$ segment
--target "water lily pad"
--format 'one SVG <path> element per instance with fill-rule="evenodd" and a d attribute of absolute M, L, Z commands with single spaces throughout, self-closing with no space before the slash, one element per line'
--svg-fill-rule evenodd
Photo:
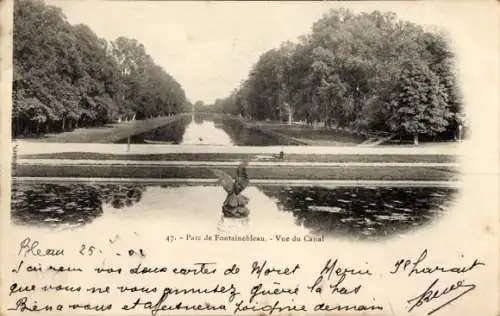
<path fill-rule="evenodd" d="M 312 211 L 316 211 L 332 213 L 339 213 L 344 212 L 344 209 L 334 206 L 333 207 L 329 206 L 324 206 L 310 205 L 309 204 L 308 209 Z"/>

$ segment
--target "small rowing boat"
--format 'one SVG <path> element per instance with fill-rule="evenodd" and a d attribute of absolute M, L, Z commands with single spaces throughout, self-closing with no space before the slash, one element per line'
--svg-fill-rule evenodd
<path fill-rule="evenodd" d="M 174 142 L 172 141 L 160 141 L 148 140 L 144 140 L 145 143 L 152 144 L 174 144 Z"/>

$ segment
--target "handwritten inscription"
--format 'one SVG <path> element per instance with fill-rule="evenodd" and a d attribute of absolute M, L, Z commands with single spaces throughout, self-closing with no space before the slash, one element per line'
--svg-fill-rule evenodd
<path fill-rule="evenodd" d="M 45 257 L 46 256 L 64 256 L 64 249 L 42 248 L 38 241 L 32 240 L 28 237 L 20 242 L 18 253 L 18 256 L 23 255 L 24 257 L 31 256 Z"/>
<path fill-rule="evenodd" d="M 397 258 L 387 271 L 372 271 L 368 262 L 347 262 L 338 257 L 329 258 L 322 262 L 299 262 L 278 263 L 261 258 L 244 262 L 221 263 L 209 260 L 180 264 L 150 260 L 146 254 L 152 253 L 144 248 L 114 249 L 120 237 L 105 238 L 110 248 L 105 255 L 105 249 L 96 245 L 81 244 L 77 249 L 64 249 L 45 245 L 29 237 L 22 239 L 17 250 L 18 261 L 11 268 L 12 281 L 9 287 L 9 300 L 8 310 L 19 312 L 92 312 L 103 313 L 120 311 L 134 313 L 147 313 L 153 316 L 174 312 L 217 313 L 231 314 L 254 313 L 269 315 L 300 312 L 310 313 L 345 312 L 355 313 L 384 312 L 386 308 L 385 304 L 380 303 L 370 287 L 379 276 L 412 280 L 422 276 L 436 275 L 432 282 L 402 299 L 408 313 L 423 309 L 431 316 L 451 304 L 472 293 L 478 285 L 464 276 L 486 264 L 477 258 L 456 266 L 433 265 L 428 250 L 424 250 L 415 258 Z M 84 256 L 91 263 L 79 264 L 76 260 L 72 265 L 62 264 L 61 258 L 71 254 Z M 280 242 L 296 242 L 300 240 L 297 236 L 274 235 L 273 239 Z M 58 302 L 47 301 L 45 295 L 55 293 L 63 295 L 70 300 Z M 191 240 L 208 240 L 207 236 L 188 234 L 182 237 Z M 457 275 L 457 280 L 442 279 L 438 274 Z M 106 255 L 116 257 L 115 261 L 106 260 Z M 110 303 L 103 296 L 115 298 Z M 46 274 L 49 278 L 39 277 Z M 87 284 L 93 281 L 97 284 Z"/>
<path fill-rule="evenodd" d="M 435 279 L 427 289 L 422 293 L 415 297 L 408 300 L 408 303 L 411 305 L 408 311 L 410 312 L 416 308 L 436 300 L 441 301 L 437 307 L 431 310 L 428 314 L 429 315 L 433 314 L 439 310 L 457 300 L 461 297 L 470 292 L 476 288 L 476 284 L 467 284 L 462 280 L 456 282 L 456 283 L 444 285 L 444 286 L 439 284 L 440 279 Z"/>
<path fill-rule="evenodd" d="M 33 272 L 82 272 L 83 270 L 79 267 L 72 266 L 52 265 L 45 265 L 45 266 L 39 263 L 35 265 L 25 265 L 25 261 L 21 260 L 16 268 L 12 269 L 11 272 L 15 273 L 19 273 L 20 271 Z"/>
<path fill-rule="evenodd" d="M 121 309 L 127 311 L 139 309 L 149 310 L 152 315 L 156 315 L 160 311 L 182 311 L 180 310 L 189 311 L 215 311 L 226 310 L 226 305 L 222 304 L 216 305 L 208 303 L 202 304 L 187 304 L 180 302 L 174 304 L 170 304 L 165 301 L 171 296 L 175 296 L 184 295 L 184 296 L 196 294 L 198 295 L 203 294 L 224 294 L 228 295 L 227 302 L 232 302 L 236 296 L 240 294 L 233 283 L 229 286 L 217 285 L 212 288 L 164 288 L 161 296 L 157 301 L 153 301 L 146 299 L 137 298 L 132 304 L 124 304 Z M 155 287 L 153 291 L 151 288 L 151 292 L 157 292 Z"/>
<path fill-rule="evenodd" d="M 297 296 L 299 292 L 299 288 L 297 287 L 292 288 L 278 287 L 281 284 L 278 282 L 273 282 L 273 285 L 276 286 L 271 289 L 266 289 L 262 283 L 258 283 L 260 284 L 254 286 L 250 291 L 250 295 L 249 302 L 251 303 L 257 298 L 259 298 L 259 296 L 279 296 L 285 294 L 293 295 Z"/>
<path fill-rule="evenodd" d="M 62 311 L 63 310 L 63 306 L 62 304 L 58 304 L 58 305 L 54 307 L 51 305 L 40 305 L 35 301 L 33 302 L 29 301 L 28 297 L 24 296 L 17 300 L 15 304 L 15 307 L 11 307 L 7 309 L 11 311 L 28 312 L 26 311 L 33 312 L 40 312 L 44 311 L 49 312 L 56 310 L 58 311 Z"/>
<path fill-rule="evenodd" d="M 195 268 L 174 268 L 173 271 L 174 274 L 187 275 L 208 275 L 215 274 L 217 270 L 212 267 L 216 264 L 212 262 L 204 262 L 200 263 L 196 263 L 194 264 Z"/>
<path fill-rule="evenodd" d="M 251 275 L 252 274 L 254 274 L 259 278 L 263 276 L 274 275 L 282 275 L 289 276 L 295 274 L 300 267 L 300 264 L 296 264 L 292 267 L 294 268 L 287 267 L 281 268 L 269 267 L 267 261 L 264 261 L 260 262 L 256 261 L 252 263 Z"/>
<path fill-rule="evenodd" d="M 437 278 L 423 291 L 414 297 L 407 300 L 408 306 L 408 313 L 422 307 L 430 305 L 433 303 L 438 304 L 430 310 L 426 315 L 431 315 L 471 292 L 476 288 L 476 284 L 466 281 L 462 278 L 451 283 L 446 283 Z M 409 259 L 400 259 L 395 262 L 394 269 L 389 273 L 393 275 L 403 273 L 409 277 L 421 275 L 444 274 L 452 274 L 463 275 L 486 264 L 477 258 L 471 262 L 461 266 L 453 266 L 449 267 L 427 263 L 428 251 L 426 248 L 415 260 Z"/>
<path fill-rule="evenodd" d="M 358 294 L 361 289 L 362 285 L 348 286 L 344 286 L 343 282 L 344 282 L 348 275 L 355 276 L 370 276 L 373 274 L 367 269 L 358 269 L 347 267 L 340 267 L 339 260 L 337 259 L 333 260 L 329 259 L 316 278 L 312 285 L 306 287 L 310 290 L 309 291 L 321 294 L 325 288 L 321 286 L 325 280 L 329 281 L 333 279 L 333 282 L 328 285 L 331 294 L 339 294 L 343 295 Z"/>
<path fill-rule="evenodd" d="M 394 269 L 389 273 L 394 274 L 401 272 L 408 272 L 408 276 L 416 275 L 421 274 L 430 274 L 438 272 L 451 273 L 456 273 L 461 274 L 466 273 L 478 267 L 486 265 L 482 262 L 481 262 L 476 258 L 473 262 L 466 266 L 454 267 L 445 267 L 437 265 L 423 266 L 423 265 L 428 253 L 426 248 L 416 260 L 406 259 L 401 259 L 397 261 L 394 265 Z"/>

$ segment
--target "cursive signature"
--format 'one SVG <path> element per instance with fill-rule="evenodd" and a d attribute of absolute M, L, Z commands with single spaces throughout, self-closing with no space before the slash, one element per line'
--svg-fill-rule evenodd
<path fill-rule="evenodd" d="M 426 303 L 429 303 L 437 299 L 442 298 L 451 297 L 443 303 L 430 311 L 427 315 L 431 315 L 441 309 L 448 305 L 457 300 L 461 297 L 470 292 L 476 288 L 476 284 L 465 284 L 463 279 L 454 283 L 443 288 L 439 288 L 439 278 L 436 278 L 431 284 L 424 292 L 413 298 L 406 301 L 410 304 L 412 304 L 408 310 L 409 313 L 417 307 L 420 307 Z"/>

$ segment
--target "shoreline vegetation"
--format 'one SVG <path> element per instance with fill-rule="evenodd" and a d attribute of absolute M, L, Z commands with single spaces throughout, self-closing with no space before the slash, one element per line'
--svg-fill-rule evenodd
<path fill-rule="evenodd" d="M 399 20 L 395 14 L 378 12 L 356 14 L 348 10 L 331 10 L 313 24 L 311 32 L 299 38 L 295 43 L 289 42 L 262 54 L 241 85 L 226 98 L 207 105 L 200 100 L 193 104 L 188 100 L 182 86 L 149 55 L 144 45 L 134 39 L 123 37 L 110 41 L 99 38 L 86 24 L 71 25 L 60 8 L 47 5 L 41 0 L 16 0 L 14 6 L 14 49 L 12 138 L 40 142 L 110 143 L 167 125 L 193 110 L 231 117 L 247 128 L 255 129 L 294 145 L 319 146 L 357 145 L 362 146 L 390 145 L 400 146 L 432 142 L 439 143 L 461 140 L 468 133 L 454 67 L 454 55 L 444 34 L 429 31 L 413 23 Z"/>
<path fill-rule="evenodd" d="M 205 112 L 200 115 L 213 115 L 236 121 L 245 128 L 259 131 L 265 134 L 285 140 L 296 145 L 310 146 L 415 146 L 410 139 L 397 140 L 393 135 L 384 134 L 380 135 L 364 133 L 361 135 L 350 130 L 334 130 L 330 128 L 318 127 L 297 123 L 290 125 L 282 122 L 258 121 L 250 120 L 226 114 L 210 113 Z M 167 126 L 183 118 L 191 115 L 191 113 L 180 113 L 170 116 L 150 118 L 149 119 L 107 124 L 103 126 L 80 128 L 65 132 L 39 135 L 35 137 L 20 138 L 16 139 L 31 142 L 64 143 L 114 143 L 132 136 L 151 131 L 155 129 Z M 439 141 L 423 141 L 419 142 L 420 147 L 453 145 L 453 141 L 447 140 Z"/>
<path fill-rule="evenodd" d="M 237 115 L 249 120 L 262 121 L 276 121 L 290 124 L 300 121 L 309 126 L 322 126 L 326 130 L 349 131 L 353 134 L 370 136 L 370 143 L 377 143 L 395 139 L 399 142 L 418 144 L 421 140 L 432 141 L 444 141 L 461 140 L 467 132 L 467 121 L 463 113 L 463 105 L 455 68 L 455 57 L 446 34 L 430 30 L 411 22 L 399 20 L 395 14 L 376 11 L 356 14 L 350 10 L 340 9 L 330 11 L 313 24 L 310 33 L 302 36 L 295 42 L 283 42 L 279 47 L 263 53 L 248 74 L 247 78 L 226 98 L 216 100 L 207 106 L 200 102 L 195 103 L 197 110 L 208 109 L 214 112 Z M 303 139 L 309 143 L 319 143 L 321 136 L 317 135 L 314 140 Z M 283 131 L 292 135 L 292 128 Z M 372 137 L 373 134 L 385 136 Z"/>
<path fill-rule="evenodd" d="M 456 141 L 456 139 L 441 139 L 435 135 L 421 138 L 418 144 L 414 144 L 414 139 L 410 137 L 406 137 L 392 133 L 372 131 L 358 130 L 347 127 L 339 128 L 322 126 L 319 124 L 309 124 L 302 122 L 297 122 L 265 121 L 250 120 L 240 117 L 236 117 L 225 114 L 231 118 L 240 121 L 246 128 L 250 128 L 258 130 L 273 136 L 287 138 L 294 142 L 301 145 L 312 146 L 351 146 L 355 145 L 362 146 L 373 146 L 384 145 L 388 146 L 395 145 L 401 146 L 416 145 L 427 145 L 430 143 L 447 143 Z"/>
<path fill-rule="evenodd" d="M 190 106 L 182 87 L 174 78 L 153 60 L 143 45 L 135 39 L 119 37 L 111 41 L 100 38 L 85 24 L 70 25 L 61 8 L 47 5 L 41 0 L 15 0 L 14 5 L 12 108 L 12 137 L 39 137 L 40 135 L 70 131 L 80 128 L 89 128 L 102 127 L 112 124 L 170 116 L 183 112 Z"/>
<path fill-rule="evenodd" d="M 162 127 L 180 120 L 189 114 L 181 113 L 176 115 L 158 117 L 141 120 L 135 120 L 126 122 L 112 123 L 97 127 L 92 127 L 80 128 L 69 131 L 59 133 L 38 135 L 38 137 L 24 138 L 17 138 L 20 140 L 24 140 L 32 142 L 73 143 L 113 143 L 131 136 L 142 133 L 147 132 L 156 128 Z"/>

